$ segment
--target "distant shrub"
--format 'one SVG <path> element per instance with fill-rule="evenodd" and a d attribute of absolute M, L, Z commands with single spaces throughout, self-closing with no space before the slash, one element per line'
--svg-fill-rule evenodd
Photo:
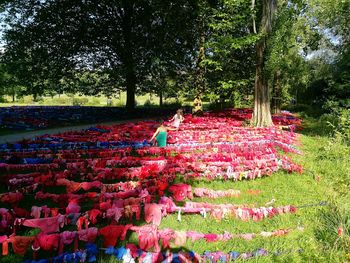
<path fill-rule="evenodd" d="M 338 117 L 333 113 L 326 113 L 322 115 L 321 115 L 318 120 L 317 123 L 318 129 L 320 129 L 320 134 L 329 135 L 330 135 L 334 136 L 336 128 L 338 124 Z"/>
<path fill-rule="evenodd" d="M 73 106 L 81 106 L 87 104 L 89 102 L 88 98 L 83 97 L 81 98 L 74 98 L 73 101 Z"/>
<path fill-rule="evenodd" d="M 181 103 L 179 102 L 166 102 L 164 103 L 163 103 L 162 107 L 165 108 L 172 108 L 177 109 L 182 107 Z"/>
<path fill-rule="evenodd" d="M 344 109 L 340 111 L 338 115 L 338 122 L 336 128 L 336 133 L 343 138 L 346 143 L 349 144 L 350 144 L 350 109 Z"/>
<path fill-rule="evenodd" d="M 153 107 L 157 106 L 157 105 L 153 103 L 150 99 L 148 99 L 144 102 L 143 106 L 146 107 Z"/>
<path fill-rule="evenodd" d="M 213 102 L 209 104 L 206 108 L 211 111 L 219 111 L 226 108 L 231 108 L 233 107 L 233 103 L 231 102 Z"/>
<path fill-rule="evenodd" d="M 63 96 L 61 97 L 55 97 L 51 100 L 51 104 L 54 105 L 71 105 L 72 103 L 72 102 L 71 98 L 67 97 L 63 97 Z"/>
<path fill-rule="evenodd" d="M 125 106 L 125 102 L 123 100 L 117 99 L 113 99 L 112 101 L 112 105 L 116 107 L 124 107 Z"/>
<path fill-rule="evenodd" d="M 33 98 L 33 102 L 37 103 L 41 104 L 40 103 L 44 102 L 44 97 L 42 96 L 37 96 L 34 101 L 34 99 Z"/>
<path fill-rule="evenodd" d="M 326 113 L 321 116 L 318 121 L 318 122 L 323 125 L 320 125 L 324 131 L 327 131 L 333 135 L 336 139 L 341 140 L 347 144 L 350 144 L 350 109 L 340 108 L 342 107 L 337 107 L 330 113 Z"/>
<path fill-rule="evenodd" d="M 17 102 L 17 103 L 24 104 L 33 104 L 33 96 L 29 95 L 31 96 L 24 96 L 18 97 Z"/>
<path fill-rule="evenodd" d="M 101 104 L 101 99 L 102 98 L 96 97 L 92 97 L 90 101 L 89 100 L 87 104 L 86 102 L 86 105 L 93 106 L 100 106 Z M 107 99 L 106 101 L 102 103 L 102 104 L 107 105 Z"/>

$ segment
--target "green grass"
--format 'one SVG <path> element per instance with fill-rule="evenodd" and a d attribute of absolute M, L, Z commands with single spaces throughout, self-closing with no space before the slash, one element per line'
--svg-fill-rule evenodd
<path fill-rule="evenodd" d="M 195 198 L 195 201 L 204 201 L 217 203 L 253 204 L 257 206 L 262 206 L 274 198 L 276 206 L 291 204 L 297 206 L 308 204 L 316 204 L 322 201 L 326 201 L 328 206 L 315 206 L 300 208 L 296 214 L 288 214 L 279 216 L 259 222 L 250 221 L 246 222 L 232 218 L 228 218 L 218 222 L 209 217 L 205 219 L 198 215 L 182 215 L 182 222 L 177 222 L 177 215 L 169 215 L 163 219 L 160 228 L 171 228 L 177 230 L 192 230 L 204 233 L 222 233 L 226 231 L 233 233 L 258 233 L 262 231 L 271 231 L 282 228 L 295 228 L 299 226 L 304 227 L 304 231 L 296 230 L 285 236 L 265 238 L 260 237 L 249 241 L 241 239 L 236 239 L 225 242 L 187 241 L 184 250 L 191 250 L 201 253 L 208 251 L 229 251 L 248 252 L 263 248 L 271 252 L 282 251 L 288 252 L 277 256 L 271 255 L 266 257 L 254 258 L 250 262 L 345 262 L 349 260 L 350 244 L 349 232 L 350 228 L 349 195 L 345 189 L 349 189 L 350 179 L 349 150 L 346 146 L 327 136 L 321 123 L 309 118 L 305 123 L 306 127 L 301 138 L 303 155 L 293 157 L 295 161 L 302 164 L 305 170 L 303 174 L 279 172 L 271 176 L 252 181 L 230 182 L 232 181 L 193 182 L 192 187 L 205 187 L 213 189 L 227 189 L 232 188 L 241 190 L 242 194 L 239 198 L 223 198 L 212 200 L 204 198 Z M 246 195 L 248 189 L 262 190 L 260 195 Z M 338 227 L 344 227 L 344 234 L 341 238 L 337 234 Z M 100 262 L 115 262 L 110 258 L 102 257 Z M 132 234 L 130 238 L 133 242 L 137 240 L 136 235 Z M 303 249 L 299 254 L 298 249 Z"/>
<path fill-rule="evenodd" d="M 72 96 L 71 94 L 63 94 L 59 96 L 58 95 L 52 96 L 46 96 L 40 97 L 39 101 L 34 101 L 32 94 L 18 99 L 14 102 L 12 102 L 12 97 L 8 96 L 4 96 L 6 102 L 0 102 L 0 107 L 21 106 L 70 106 L 74 105 L 89 106 L 96 106 L 98 107 L 107 106 L 107 97 L 103 95 L 97 96 L 89 96 L 81 95 L 83 96 L 76 95 Z M 154 94 L 147 93 L 142 95 L 136 95 L 135 99 L 137 107 L 159 106 L 159 97 Z M 187 106 L 192 105 L 192 101 L 188 101 L 183 97 L 173 97 L 169 98 L 163 98 L 163 105 L 175 104 L 179 103 L 183 106 Z M 122 92 L 119 94 L 114 94 L 117 95 L 111 98 L 112 106 L 119 107 L 124 107 L 126 103 L 126 92 Z M 207 108 L 210 103 L 208 102 L 203 102 L 203 107 Z"/>
<path fill-rule="evenodd" d="M 52 97 L 48 96 L 44 96 L 38 101 L 34 101 L 32 96 L 25 96 L 19 99 L 12 103 L 12 98 L 5 96 L 7 103 L 0 103 L 0 107 L 17 106 L 31 105 L 40 106 L 60 106 L 64 105 L 66 106 L 70 106 L 79 104 L 85 106 L 107 106 L 107 97 L 102 95 L 100 96 L 81 96 L 77 95 L 73 96 L 71 95 L 63 94 L 59 96 L 57 95 Z M 136 106 L 142 106 L 146 104 L 153 105 L 159 105 L 159 97 L 156 95 L 144 94 L 146 95 L 136 95 Z M 126 92 L 122 92 L 116 97 L 112 97 L 112 106 L 125 106 L 126 100 Z M 168 99 L 164 99 L 164 103 L 173 103 L 177 100 L 170 98 Z"/>
<path fill-rule="evenodd" d="M 219 223 L 214 220 L 209 218 L 205 219 L 199 216 L 183 216 L 182 222 L 177 222 L 176 217 L 172 215 L 163 220 L 161 227 L 168 227 L 181 230 L 194 230 L 205 233 L 222 233 L 225 231 L 232 233 L 258 233 L 262 231 L 271 231 L 283 228 L 295 228 L 302 225 L 305 229 L 303 232 L 299 231 L 295 231 L 284 237 L 258 238 L 248 241 L 238 239 L 228 242 L 215 243 L 197 242 L 196 243 L 188 242 L 187 248 L 201 253 L 207 250 L 213 251 L 217 250 L 246 252 L 263 248 L 269 251 L 276 251 L 295 250 L 299 248 L 303 248 L 305 253 L 293 255 L 295 262 L 304 260 L 310 255 L 315 253 L 314 248 L 308 244 L 317 244 L 312 234 L 315 226 L 315 218 L 320 208 L 318 207 L 311 208 L 300 208 L 296 214 L 288 214 L 257 222 L 252 221 L 244 222 L 240 220 L 231 218 L 226 219 Z M 318 184 L 311 176 L 295 174 L 287 174 L 283 172 L 279 172 L 267 178 L 263 178 L 255 181 L 247 181 L 234 183 L 230 182 L 221 182 L 201 183 L 197 186 L 215 189 L 225 189 L 232 188 L 241 190 L 243 194 L 238 198 L 224 198 L 212 200 L 206 199 L 196 199 L 196 201 L 207 201 L 213 203 L 222 203 L 253 204 L 257 206 L 263 206 L 273 198 L 276 200 L 274 205 L 278 206 L 291 204 L 297 206 L 311 203 L 317 203 L 325 198 L 328 189 L 322 184 Z M 244 194 L 249 189 L 262 190 L 260 195 L 250 195 Z M 279 259 L 287 259 L 291 255 L 284 255 Z M 265 258 L 269 261 L 273 258 Z"/>
<path fill-rule="evenodd" d="M 192 187 L 205 187 L 213 189 L 227 189 L 232 188 L 241 190 L 242 194 L 239 198 L 203 199 L 196 198 L 195 201 L 207 201 L 213 203 L 255 204 L 257 206 L 262 206 L 274 198 L 276 206 L 292 204 L 297 206 L 318 203 L 325 200 L 330 204 L 324 207 L 320 206 L 307 207 L 298 209 L 297 213 L 279 216 L 259 222 L 250 221 L 246 222 L 232 218 L 217 222 L 211 218 L 205 219 L 198 215 L 182 215 L 182 221 L 178 223 L 176 215 L 171 215 L 162 220 L 161 228 L 172 228 L 176 230 L 193 230 L 205 233 L 222 233 L 226 231 L 233 233 L 258 233 L 262 231 L 272 231 L 276 229 L 303 226 L 305 231 L 295 231 L 283 237 L 257 238 L 250 241 L 238 239 L 227 242 L 220 242 L 208 243 L 204 241 L 187 242 L 185 249 L 201 253 L 208 250 L 213 251 L 217 250 L 247 252 L 263 248 L 269 251 L 295 251 L 301 247 L 302 253 L 289 253 L 278 256 L 271 256 L 253 259 L 254 262 L 346 262 L 350 250 L 349 241 L 350 220 L 349 215 L 349 195 L 345 189 L 349 189 L 350 179 L 349 148 L 342 144 L 326 136 L 321 124 L 309 118 L 305 124 L 307 126 L 301 137 L 303 154 L 299 156 L 294 156 L 294 160 L 303 165 L 305 170 L 302 175 L 293 173 L 279 172 L 271 176 L 252 181 L 232 182 L 228 181 L 198 182 L 193 183 Z M 261 190 L 262 194 L 255 196 L 244 194 L 249 189 Z M 345 235 L 338 237 L 337 232 L 338 227 L 343 227 Z"/>
<path fill-rule="evenodd" d="M 252 221 L 244 222 L 234 218 L 226 218 L 219 223 L 209 216 L 205 219 L 198 215 L 182 215 L 182 221 L 178 223 L 176 214 L 170 215 L 163 219 L 160 228 L 171 228 L 175 230 L 191 230 L 206 233 L 222 233 L 226 231 L 233 233 L 259 233 L 263 231 L 271 231 L 283 228 L 295 228 L 299 226 L 304 227 L 304 231 L 296 230 L 282 237 L 256 238 L 250 241 L 239 239 L 223 242 L 188 241 L 182 249 L 195 251 L 199 253 L 206 251 L 227 251 L 250 252 L 262 248 L 272 252 L 280 251 L 285 252 L 278 256 L 273 255 L 254 258 L 249 262 L 345 262 L 349 261 L 350 243 L 350 197 L 349 191 L 350 183 L 350 149 L 337 140 L 332 139 L 326 135 L 323 124 L 313 119 L 308 119 L 304 122 L 306 126 L 302 132 L 301 139 L 303 154 L 298 156 L 294 155 L 293 159 L 298 163 L 302 164 L 305 170 L 303 174 L 289 173 L 280 171 L 270 176 L 252 181 L 242 181 L 238 182 L 226 181 L 196 181 L 191 183 L 193 187 L 205 187 L 218 190 L 231 188 L 241 190 L 242 194 L 238 197 L 213 199 L 195 198 L 194 201 L 204 201 L 215 203 L 251 204 L 258 206 L 263 206 L 272 199 L 276 200 L 274 206 L 291 205 L 299 206 L 327 201 L 328 206 L 313 206 L 298 209 L 297 213 L 282 215 L 256 222 Z M 112 257 L 99 255 L 99 262 L 118 262 Z M 0 258 L 0 262 L 17 262 L 17 257 L 12 256 Z M 247 189 L 262 190 L 260 195 L 247 195 Z M 128 241 L 137 242 L 136 234 L 128 235 Z M 342 237 L 337 236 L 337 231 L 340 226 L 345 230 Z M 302 249 L 300 253 L 295 251 Z"/>

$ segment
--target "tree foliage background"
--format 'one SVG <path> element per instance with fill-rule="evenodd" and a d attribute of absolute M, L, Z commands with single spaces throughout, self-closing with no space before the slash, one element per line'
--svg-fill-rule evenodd
<path fill-rule="evenodd" d="M 184 95 L 190 98 L 199 92 L 204 98 L 220 105 L 227 104 L 231 106 L 252 106 L 254 86 L 256 58 L 255 45 L 262 36 L 254 27 L 258 29 L 262 13 L 262 2 L 241 0 L 136 0 L 104 1 L 80 0 L 6 0 L 0 4 L 4 49 L 1 56 L 0 82 L 2 95 L 29 94 L 39 95 L 69 92 L 91 95 L 104 94 L 111 97 L 122 89 L 127 91 L 127 107 L 133 108 L 135 104 L 135 94 L 151 92 L 161 97 Z M 265 75 L 272 99 L 271 106 L 275 112 L 288 105 L 292 99 L 299 103 L 321 105 L 327 111 L 335 105 L 348 106 L 350 94 L 349 81 L 350 38 L 348 33 L 349 1 L 295 0 L 279 0 L 271 33 L 267 37 L 267 48 L 264 53 Z"/>

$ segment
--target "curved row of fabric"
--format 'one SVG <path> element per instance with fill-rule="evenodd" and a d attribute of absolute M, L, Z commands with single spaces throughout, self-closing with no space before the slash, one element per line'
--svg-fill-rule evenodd
<path fill-rule="evenodd" d="M 286 152 L 297 152 L 297 136 L 293 133 L 280 130 L 276 128 L 256 129 L 237 127 L 219 128 L 222 125 L 232 124 L 226 111 L 225 117 L 212 115 L 207 130 L 203 129 L 205 117 L 188 119 L 179 130 L 172 133 L 173 142 L 166 148 L 150 147 L 146 144 L 137 148 L 136 143 L 146 141 L 156 123 L 146 122 L 118 125 L 43 137 L 20 143 L 21 147 L 17 148 L 7 144 L 0 153 L 0 166 L 2 187 L 0 215 L 0 239 L 3 254 L 9 243 L 12 251 L 35 262 L 49 252 L 57 262 L 75 260 L 69 257 L 74 254 L 80 261 L 87 260 L 86 250 L 76 251 L 84 245 L 80 242 L 95 243 L 110 250 L 97 250 L 95 254 L 90 254 L 89 260 L 95 260 L 94 256 L 105 251 L 113 252 L 110 248 L 120 245 L 119 240 L 127 238 L 129 231 L 137 232 L 138 245 L 145 253 L 140 262 L 157 262 L 161 248 L 169 249 L 168 242 L 183 246 L 188 238 L 194 241 L 204 239 L 208 242 L 224 241 L 229 243 L 234 237 L 249 240 L 255 237 L 265 238 L 286 235 L 292 229 L 264 229 L 259 233 L 208 233 L 201 233 L 195 230 L 184 232 L 179 229 L 158 229 L 163 217 L 174 213 L 180 221 L 183 214 L 198 214 L 209 220 L 215 219 L 218 223 L 221 219 L 257 222 L 273 217 L 296 212 L 296 207 L 290 204 L 277 207 L 265 206 L 226 204 L 215 204 L 199 202 L 201 197 L 214 198 L 234 197 L 239 198 L 249 195 L 259 194 L 260 190 L 252 190 L 245 193 L 232 189 L 225 190 L 201 188 L 193 188 L 187 184 L 174 182 L 190 177 L 211 180 L 218 178 L 239 180 L 244 178 L 249 179 L 270 175 L 279 169 L 290 171 L 301 171 L 301 167 L 295 164 L 289 159 L 280 155 L 277 150 L 281 144 Z M 31 228 L 41 231 L 33 235 L 27 235 Z M 123 149 L 114 146 L 128 142 Z M 116 137 L 126 139 L 122 142 L 114 141 Z M 133 259 L 140 258 L 129 251 Z M 183 259 L 177 257 L 179 262 L 190 262 Z M 127 224 L 132 221 L 133 225 Z"/>

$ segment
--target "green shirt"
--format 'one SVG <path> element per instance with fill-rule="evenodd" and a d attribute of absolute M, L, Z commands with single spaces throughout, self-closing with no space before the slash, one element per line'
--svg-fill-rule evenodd
<path fill-rule="evenodd" d="M 156 137 L 156 139 L 158 147 L 166 147 L 167 143 L 167 132 L 165 131 L 160 131 Z"/>

